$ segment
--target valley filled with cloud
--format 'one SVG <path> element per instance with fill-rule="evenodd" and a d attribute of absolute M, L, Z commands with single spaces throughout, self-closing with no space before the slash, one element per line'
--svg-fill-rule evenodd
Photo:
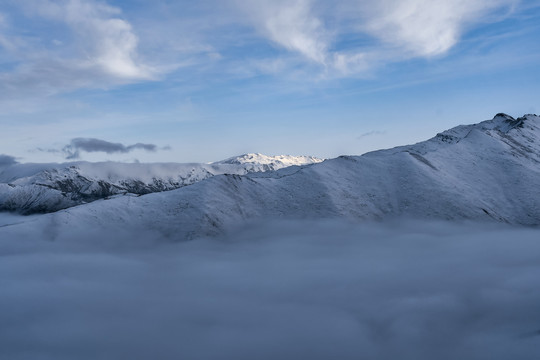
<path fill-rule="evenodd" d="M 157 235 L 129 233 L 97 233 L 92 229 L 68 240 L 57 241 L 1 239 L 0 243 L 2 276 L 0 356 L 12 359 L 93 359 L 101 357 L 143 359 L 158 357 L 162 359 L 266 359 L 308 357 L 314 359 L 340 358 L 415 359 L 531 359 L 537 357 L 540 340 L 540 317 L 537 310 L 540 299 L 539 230 L 491 224 L 404 221 L 358 224 L 340 221 L 267 221 L 251 224 L 220 237 L 173 244 Z M 3 223 L 17 220 L 3 218 Z"/>

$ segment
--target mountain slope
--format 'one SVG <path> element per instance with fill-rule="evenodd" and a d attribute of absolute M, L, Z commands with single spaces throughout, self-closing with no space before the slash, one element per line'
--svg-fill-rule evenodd
<path fill-rule="evenodd" d="M 171 239 L 180 240 L 215 234 L 248 220 L 272 218 L 306 218 L 317 219 L 339 217 L 356 220 L 377 219 L 399 216 L 429 219 L 495 221 L 515 224 L 540 225 L 540 118 L 534 114 L 517 119 L 501 114 L 492 119 L 475 125 L 461 126 L 442 133 L 427 141 L 412 145 L 368 153 L 361 156 L 345 156 L 308 166 L 286 168 L 276 171 L 238 175 L 220 175 L 181 189 L 137 197 L 124 197 L 101 201 L 44 216 L 35 220 L 53 230 L 54 237 L 65 232 L 75 234 L 83 228 L 96 228 L 113 231 L 119 228 L 129 228 L 138 232 L 157 232 Z M 11 233 L 26 233 L 22 224 L 4 228 Z"/>
<path fill-rule="evenodd" d="M 15 164 L 0 169 L 0 210 L 16 211 L 25 214 L 44 212 L 52 212 L 116 195 L 129 193 L 139 195 L 176 189 L 221 174 L 234 174 L 243 175 L 251 172 L 272 171 L 288 166 L 315 163 L 323 160 L 317 158 L 301 156 L 267 156 L 259 154 L 247 154 L 211 164 L 196 164 L 161 163 L 155 164 L 121 163 L 106 162 L 102 163 L 94 163 L 80 162 L 64 164 Z"/>

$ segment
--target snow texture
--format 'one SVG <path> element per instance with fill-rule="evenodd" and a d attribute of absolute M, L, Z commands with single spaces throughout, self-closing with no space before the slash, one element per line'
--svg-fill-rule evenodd
<path fill-rule="evenodd" d="M 19 164 L 6 162 L 7 167 L 0 164 L 0 210 L 14 211 L 25 214 L 56 211 L 77 205 L 121 194 L 134 194 L 139 195 L 175 189 L 186 186 L 219 174 L 233 174 L 242 175 L 252 172 L 270 171 L 293 165 L 300 165 L 321 162 L 322 159 L 304 156 L 267 156 L 259 154 L 247 154 L 211 164 L 197 164 L 159 163 L 151 164 L 106 162 L 100 163 L 77 162 L 65 164 Z"/>
<path fill-rule="evenodd" d="M 442 133 L 427 141 L 412 145 L 368 153 L 362 156 L 344 156 L 312 165 L 287 167 L 277 171 L 250 173 L 241 167 L 233 174 L 219 166 L 243 166 L 232 164 L 210 164 L 196 167 L 183 165 L 99 164 L 80 163 L 63 171 L 35 171 L 31 178 L 25 166 L 9 184 L 3 184 L 3 194 L 17 194 L 20 182 L 36 190 L 22 204 L 33 204 L 33 199 L 46 199 L 47 205 L 61 207 L 64 201 L 74 201 L 62 195 L 61 189 L 54 192 L 45 191 L 37 184 L 61 177 L 107 179 L 106 186 L 98 181 L 89 181 L 88 188 L 77 192 L 83 199 L 86 193 L 112 193 L 111 188 L 125 186 L 119 173 L 137 177 L 131 187 L 142 186 L 138 193 L 150 192 L 141 184 L 156 183 L 156 173 L 161 177 L 160 186 L 179 186 L 168 175 L 184 170 L 181 184 L 194 184 L 176 190 L 145 195 L 140 197 L 124 196 L 92 203 L 52 214 L 39 220 L 60 228 L 57 234 L 65 234 L 64 228 L 86 223 L 113 229 L 124 224 L 142 229 L 154 229 L 176 240 L 181 240 L 221 233 L 229 227 L 259 218 L 344 218 L 356 220 L 380 219 L 399 216 L 418 218 L 492 221 L 529 225 L 540 225 L 540 117 L 530 114 L 517 119 L 499 113 L 494 119 L 474 125 L 460 126 Z M 259 156 L 249 156 L 227 162 L 246 162 Z M 9 173 L 13 175 L 20 165 L 12 165 Z M 9 209 L 9 199 L 1 202 Z M 230 174 L 215 176 L 220 171 Z"/>
<path fill-rule="evenodd" d="M 78 226 L 114 231 L 126 227 L 139 231 L 157 232 L 173 241 L 179 241 L 220 234 L 229 229 L 257 219 L 312 219 L 341 218 L 356 221 L 403 217 L 419 219 L 464 220 L 529 225 L 540 225 L 540 117 L 530 114 L 517 119 L 499 113 L 494 119 L 474 125 L 460 126 L 442 133 L 427 141 L 412 145 L 368 153 L 362 156 L 345 156 L 310 165 L 288 167 L 275 171 L 252 173 L 218 175 L 172 191 L 153 193 L 138 197 L 121 196 L 95 202 L 40 217 L 35 228 L 54 229 L 46 235 L 53 239 L 72 236 L 81 230 Z M 4 233 L 13 236 L 33 236 L 31 229 L 23 224 L 3 228 Z M 93 165 L 82 164 L 76 174 L 85 174 Z M 210 163 L 209 167 L 227 165 Z M 138 164 L 125 164 L 127 169 Z M 201 166 L 203 177 L 207 168 Z M 114 185 L 115 177 L 108 175 Z M 150 171 L 146 180 L 153 178 Z"/>

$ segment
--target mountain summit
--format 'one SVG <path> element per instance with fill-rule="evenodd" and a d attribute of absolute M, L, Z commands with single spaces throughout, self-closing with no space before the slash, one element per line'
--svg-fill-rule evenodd
<path fill-rule="evenodd" d="M 243 165 L 247 164 L 260 165 L 266 165 L 273 170 L 276 170 L 280 168 L 291 166 L 298 166 L 322 162 L 324 159 L 311 156 L 295 156 L 287 155 L 269 156 L 258 153 L 251 153 L 229 158 L 215 163 L 213 164 L 236 164 Z"/>

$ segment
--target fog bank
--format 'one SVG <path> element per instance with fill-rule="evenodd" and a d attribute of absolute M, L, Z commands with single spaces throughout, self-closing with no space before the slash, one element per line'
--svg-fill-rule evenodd
<path fill-rule="evenodd" d="M 39 239 L 0 239 L 0 358 L 19 359 L 280 359 L 540 359 L 540 229 L 410 222 L 358 225 L 332 221 L 319 223 L 306 221 L 257 224 L 220 238 L 168 244 L 162 239 L 143 238 L 155 235 L 102 234 L 93 245 L 91 238 L 73 238 L 71 242 L 57 242 Z"/>

